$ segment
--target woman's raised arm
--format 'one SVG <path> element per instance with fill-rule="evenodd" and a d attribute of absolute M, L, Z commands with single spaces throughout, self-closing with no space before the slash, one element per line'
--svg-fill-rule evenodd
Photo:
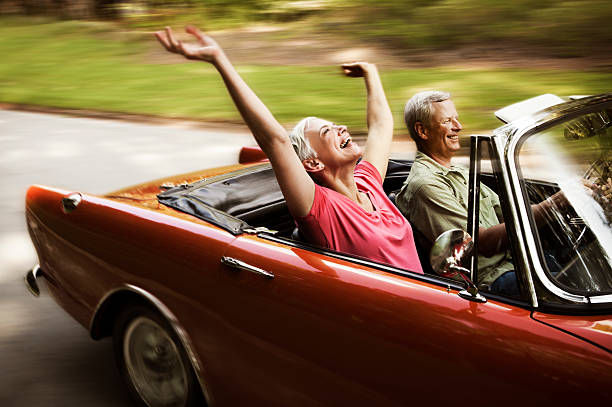
<path fill-rule="evenodd" d="M 368 136 L 366 141 L 365 150 L 363 158 L 374 166 L 378 171 L 384 181 L 387 168 L 389 155 L 393 133 L 393 118 L 376 66 L 372 64 L 363 62 L 342 65 L 342 67 L 347 76 L 364 78 L 367 91 L 367 114 Z"/>
<path fill-rule="evenodd" d="M 264 104 L 244 81 L 234 68 L 222 49 L 212 38 L 193 26 L 186 26 L 186 32 L 194 36 L 198 43 L 186 43 L 177 40 L 170 28 L 155 33 L 156 38 L 168 51 L 182 55 L 189 59 L 210 62 L 220 74 L 236 106 L 262 150 L 270 160 L 292 216 L 304 216 L 310 211 L 314 198 L 314 183 L 304 168 L 301 162 L 295 153 L 286 131 Z"/>

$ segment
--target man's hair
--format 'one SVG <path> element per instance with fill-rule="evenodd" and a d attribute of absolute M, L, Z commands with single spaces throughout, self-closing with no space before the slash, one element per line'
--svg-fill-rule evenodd
<path fill-rule="evenodd" d="M 416 122 L 421 122 L 425 127 L 429 127 L 431 125 L 432 117 L 432 104 L 450 99 L 451 97 L 450 93 L 441 91 L 424 91 L 416 94 L 410 99 L 406 103 L 404 110 L 404 119 L 411 137 L 418 143 L 420 139 L 415 128 Z"/>
<path fill-rule="evenodd" d="M 317 118 L 315 117 L 306 117 L 296 124 L 291 132 L 290 131 L 289 137 L 295 151 L 301 161 L 312 158 L 314 158 L 318 155 L 316 153 L 309 143 L 307 138 L 305 136 L 305 128 L 307 125 L 309 120 Z"/>

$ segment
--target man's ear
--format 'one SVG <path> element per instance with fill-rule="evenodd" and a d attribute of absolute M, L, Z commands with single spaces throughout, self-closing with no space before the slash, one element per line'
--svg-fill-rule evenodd
<path fill-rule="evenodd" d="M 422 122 L 418 121 L 413 125 L 416 131 L 416 132 L 419 137 L 420 138 L 425 140 L 428 139 L 427 132 L 426 134 L 426 129 Z"/>
<path fill-rule="evenodd" d="M 316 158 L 308 158 L 310 159 L 303 160 L 302 163 L 307 172 L 318 172 L 324 169 L 324 165 L 321 161 Z"/>

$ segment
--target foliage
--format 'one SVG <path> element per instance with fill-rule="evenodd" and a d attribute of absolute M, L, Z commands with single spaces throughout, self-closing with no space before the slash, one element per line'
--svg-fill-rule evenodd
<path fill-rule="evenodd" d="M 612 19 L 612 3 L 607 0 L 559 1 L 553 0 L 516 0 L 509 2 L 500 2 L 492 0 L 356 0 L 360 11 L 358 18 L 361 23 L 359 33 L 371 38 L 386 38 L 405 48 L 449 48 L 478 43 L 493 43 L 501 41 L 512 44 L 521 44 L 550 51 L 559 55 L 583 54 L 594 48 L 609 49 L 612 38 L 610 23 Z"/>
<path fill-rule="evenodd" d="M 612 20 L 612 3 L 608 0 L 515 0 L 506 2 L 494 0 L 351 0 L 309 0 L 303 1 L 267 0 L 0 0 L 0 14 L 12 11 L 33 14 L 57 15 L 69 18 L 112 17 L 132 27 L 148 29 L 165 25 L 182 25 L 189 22 L 204 25 L 208 30 L 240 26 L 255 22 L 292 22 L 302 19 L 310 20 L 314 26 L 323 31 L 335 30 L 336 35 L 357 35 L 373 41 L 385 41 L 408 52 L 414 49 L 446 49 L 477 44 L 494 44 L 517 45 L 560 56 L 586 55 L 611 52 L 612 32 L 609 25 Z"/>
<path fill-rule="evenodd" d="M 150 35 L 116 31 L 108 23 L 51 20 L 42 18 L 6 18 L 0 18 L 0 53 L 4 57 L 0 69 L 0 102 L 17 103 L 78 109 L 86 109 L 237 122 L 242 122 L 216 71 L 205 63 L 185 62 L 178 56 L 162 60 L 152 60 L 153 50 L 157 51 L 159 46 Z M 488 130 L 499 125 L 492 113 L 500 107 L 536 95 L 549 92 L 561 95 L 598 93 L 612 89 L 612 73 L 525 69 L 481 69 L 467 70 L 440 68 L 382 71 L 381 75 L 395 118 L 396 134 L 404 134 L 402 114 L 403 104 L 412 94 L 425 89 L 444 89 L 453 93 L 466 132 Z M 354 131 L 365 131 L 365 91 L 362 80 L 345 78 L 335 67 L 239 66 L 238 70 L 283 124 L 288 125 L 307 115 L 317 115 L 347 125 Z"/>

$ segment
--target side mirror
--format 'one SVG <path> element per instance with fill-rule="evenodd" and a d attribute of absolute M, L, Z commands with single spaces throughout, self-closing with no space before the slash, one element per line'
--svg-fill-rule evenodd
<path fill-rule="evenodd" d="M 443 233 L 437 238 L 432 247 L 430 254 L 430 262 L 433 270 L 439 275 L 443 277 L 449 278 L 459 274 L 466 284 L 466 288 L 458 293 L 460 297 L 473 301 L 480 302 L 486 302 L 486 298 L 479 294 L 478 289 L 469 277 L 471 271 L 462 266 L 463 261 L 470 258 L 473 248 L 473 241 L 470 235 L 465 231 L 458 229 L 453 229 Z"/>

